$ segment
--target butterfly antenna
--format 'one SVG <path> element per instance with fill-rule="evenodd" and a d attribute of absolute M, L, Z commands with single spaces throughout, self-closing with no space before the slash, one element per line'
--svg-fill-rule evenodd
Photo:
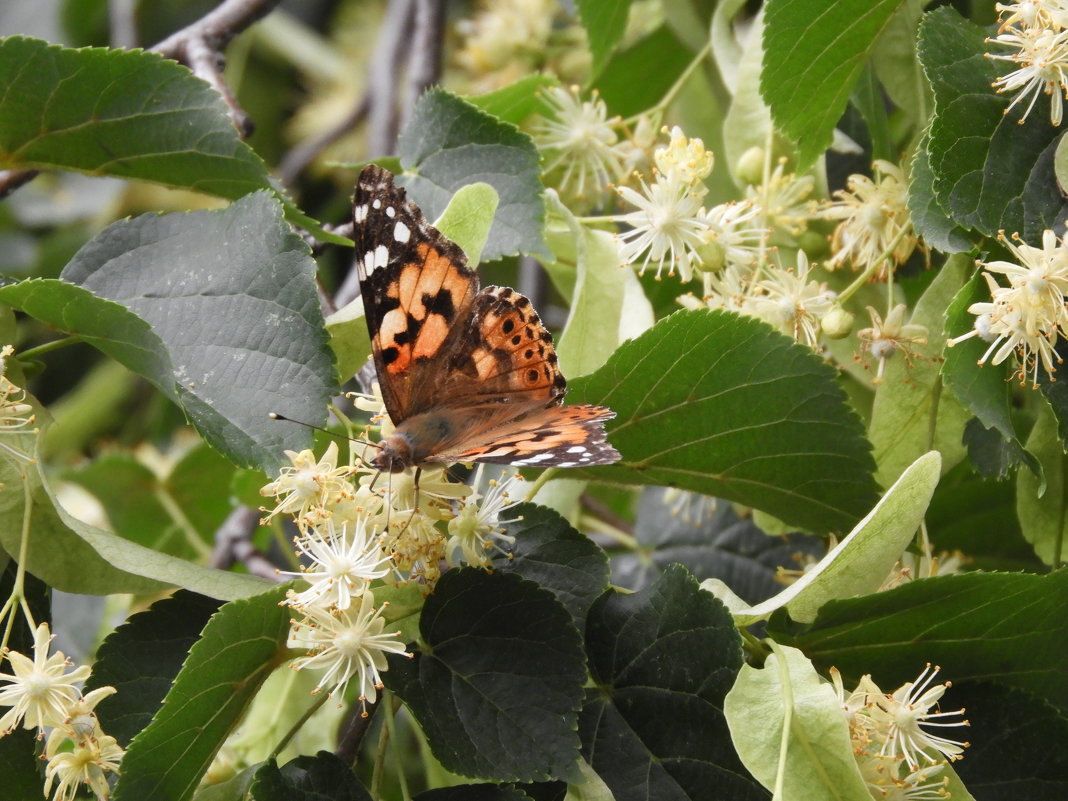
<path fill-rule="evenodd" d="M 366 463 L 368 462 L 364 457 L 367 447 L 380 448 L 380 443 L 376 443 L 362 437 L 352 437 L 332 431 L 324 427 L 293 419 L 276 412 L 268 412 L 267 416 L 271 419 L 281 421 L 294 423 L 328 435 L 334 437 L 352 442 L 359 443 L 365 446 L 360 458 Z"/>

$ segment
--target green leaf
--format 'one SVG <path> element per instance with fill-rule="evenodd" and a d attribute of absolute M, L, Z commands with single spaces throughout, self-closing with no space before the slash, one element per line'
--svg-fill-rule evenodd
<path fill-rule="evenodd" d="M 942 370 L 945 383 L 960 403 L 986 427 L 997 429 L 1004 438 L 1019 443 L 1011 417 L 1010 396 L 1006 362 L 996 366 L 987 359 L 981 367 L 978 362 L 990 348 L 990 344 L 976 335 L 971 338 L 946 347 L 943 353 L 945 359 Z M 947 339 L 959 337 L 973 329 L 976 317 L 966 310 L 975 302 L 989 302 L 990 296 L 986 283 L 982 280 L 980 271 L 976 271 L 947 308 L 945 315 L 945 332 Z"/>
<path fill-rule="evenodd" d="M 603 550 L 574 528 L 554 510 L 523 502 L 508 512 L 519 519 L 506 527 L 506 534 L 516 538 L 510 553 L 493 558 L 493 570 L 504 572 L 514 572 L 552 592 L 571 615 L 575 623 L 581 630 L 589 607 L 608 587 L 608 558 Z"/>
<path fill-rule="evenodd" d="M 428 219 L 434 219 L 442 213 L 455 192 L 467 184 L 482 182 L 492 185 L 499 197 L 499 206 L 482 258 L 487 261 L 521 253 L 547 254 L 542 235 L 544 215 L 538 153 L 531 139 L 512 125 L 499 121 L 463 99 L 438 88 L 432 88 L 421 96 L 398 140 L 398 151 L 406 172 L 396 182 L 405 187 Z"/>
<path fill-rule="evenodd" d="M 1032 546 L 1038 557 L 1047 565 L 1056 566 L 1065 563 L 1066 531 L 1068 527 L 1068 500 L 1065 483 L 1065 456 L 1062 442 L 1058 434 L 1057 420 L 1047 406 L 1040 405 L 1037 418 L 1026 445 L 1028 451 L 1042 464 L 1042 480 L 1031 471 L 1019 470 L 1016 476 L 1016 496 L 1015 507 L 1023 536 Z"/>
<path fill-rule="evenodd" d="M 600 94 L 610 112 L 626 118 L 640 113 L 657 104 L 680 77 L 695 55 L 667 25 L 662 25 L 646 36 L 612 56 L 594 82 L 594 87 Z"/>
<path fill-rule="evenodd" d="M 594 230 L 580 224 L 554 193 L 549 193 L 549 205 L 555 215 L 566 221 L 575 251 L 576 277 L 567 322 L 556 347 L 562 373 L 573 378 L 589 374 L 604 364 L 619 344 L 627 284 L 639 282 L 634 272 L 623 268 L 617 241 L 610 232 Z M 653 322 L 652 310 L 646 300 L 645 309 L 631 308 L 628 320 L 640 319 L 649 327 Z"/>
<path fill-rule="evenodd" d="M 6 450 L 0 450 L 0 547 L 10 555 L 20 554 L 25 521 L 27 541 L 24 564 L 27 570 L 53 588 L 73 593 L 105 595 L 119 592 L 140 593 L 160 592 L 166 586 L 137 570 L 127 571 L 122 563 L 72 532 L 71 525 L 77 523 L 54 501 L 42 471 L 43 465 L 39 459 L 33 464 L 14 457 Z M 32 433 L 5 432 L 4 444 L 29 456 L 35 453 L 36 439 Z M 108 535 L 121 548 L 139 548 L 113 535 Z"/>
<path fill-rule="evenodd" d="M 878 467 L 875 480 L 885 486 L 895 481 L 905 468 L 930 449 L 941 451 L 944 469 L 948 470 L 965 457 L 961 437 L 969 415 L 949 392 L 943 392 L 940 359 L 945 343 L 943 328 L 947 308 L 965 282 L 971 263 L 965 256 L 958 256 L 947 261 L 915 305 L 909 323 L 926 326 L 926 345 L 916 346 L 917 356 L 907 362 L 901 353 L 887 363 L 882 383 L 877 386 L 868 430 Z"/>
<path fill-rule="evenodd" d="M 781 762 L 784 781 L 780 791 L 783 798 L 803 798 L 807 801 L 843 801 L 866 798 L 868 791 L 854 755 L 846 716 L 842 714 L 841 704 L 831 684 L 821 679 L 803 653 L 794 648 L 773 646 L 773 653 L 766 659 L 762 670 L 743 664 L 737 681 L 725 699 L 724 710 L 734 743 L 745 766 L 767 789 L 774 789 Z"/>
<path fill-rule="evenodd" d="M 325 318 L 325 326 L 330 338 L 330 347 L 334 354 L 339 375 L 346 378 L 356 373 L 370 359 L 372 348 L 368 331 L 362 297 L 358 297 Z"/>
<path fill-rule="evenodd" d="M 106 731 L 125 746 L 150 723 L 204 627 L 220 605 L 217 601 L 191 592 L 180 591 L 174 595 L 157 602 L 147 610 L 134 615 L 107 637 L 98 650 L 92 673 L 85 686 L 85 692 L 104 686 L 114 686 L 118 692 L 101 701 L 95 709 Z"/>
<path fill-rule="evenodd" d="M 509 785 L 483 784 L 465 784 L 449 787 L 445 787 L 428 790 L 413 797 L 413 801 L 532 801 L 531 796 L 524 792 L 520 788 Z"/>
<path fill-rule="evenodd" d="M 865 673 L 870 673 L 881 688 L 894 687 L 914 678 L 927 663 L 942 666 L 941 676 L 952 681 L 994 681 L 1041 696 L 1063 712 L 1068 709 L 1068 620 L 1062 612 L 1068 602 L 1068 569 L 1046 575 L 973 573 L 915 580 L 891 590 L 859 598 L 828 603 L 810 628 L 794 635 L 785 630 L 782 613 L 773 616 L 768 629 L 777 642 L 800 648 L 823 672 L 836 665 L 848 681 L 856 681 Z"/>
<path fill-rule="evenodd" d="M 412 660 L 390 657 L 385 684 L 404 700 L 424 730 L 435 756 L 445 768 L 460 774 L 501 781 L 539 781 L 570 776 L 580 743 L 574 730 L 585 677 L 581 640 L 567 612 L 550 592 L 515 575 L 468 568 L 446 572 L 427 601 L 419 625 L 426 648 Z"/>
<path fill-rule="evenodd" d="M 0 98 L 0 164 L 6 167 L 71 169 L 92 174 L 141 179 L 234 199 L 257 190 L 272 188 L 265 163 L 239 138 L 219 93 L 184 67 L 153 52 L 99 48 L 70 49 L 18 35 L 0 41 L 0 74 L 6 75 L 4 95 Z"/>
<path fill-rule="evenodd" d="M 1068 796 L 1068 752 L 1062 748 L 1049 748 L 1050 743 L 1068 742 L 1068 718 L 1049 705 L 1026 693 L 989 682 L 955 682 L 942 700 L 942 709 L 966 708 L 971 727 L 967 730 L 971 743 L 962 760 L 953 763 L 955 771 L 979 799 L 1027 799 L 1031 801 L 1060 801 Z M 951 787 L 953 800 L 957 798 L 957 790 Z M 960 740 L 950 729 L 947 735 Z"/>
<path fill-rule="evenodd" d="M 761 322 L 725 311 L 678 311 L 636 339 L 623 344 L 600 371 L 572 383 L 568 401 L 602 404 L 614 410 L 618 417 L 607 425 L 610 440 L 624 456 L 619 464 L 580 471 L 583 476 L 624 483 L 676 486 L 756 507 L 794 525 L 821 532 L 849 528 L 874 505 L 876 489 L 872 476 L 874 466 L 862 427 L 835 381 L 834 372 L 818 356 Z"/>
<path fill-rule="evenodd" d="M 145 215 L 113 224 L 78 252 L 62 273 L 62 279 L 122 305 L 151 325 L 154 338 L 133 330 L 119 341 L 120 353 L 103 343 L 114 336 L 111 327 L 88 316 L 85 324 L 96 345 L 146 377 L 180 405 L 207 441 L 238 465 L 275 469 L 284 461 L 283 451 L 309 447 L 311 433 L 303 427 L 267 419 L 269 411 L 317 425 L 325 422 L 326 403 L 338 389 L 314 282 L 315 267 L 302 240 L 282 221 L 277 202 L 261 192 L 239 200 L 226 210 L 165 215 Z M 48 293 L 41 300 L 51 324 L 61 323 L 59 300 Z M 120 358 L 140 348 L 144 354 L 137 360 Z M 168 358 L 158 359 L 160 342 Z M 44 292 L 56 292 L 50 283 Z"/>
<path fill-rule="evenodd" d="M 1057 186 L 1052 161 L 1060 130 L 1045 121 L 1044 99 L 1025 125 L 1019 125 L 1025 102 L 1006 115 L 1011 96 L 996 94 L 990 84 L 1012 67 L 985 57 L 987 31 L 968 22 L 948 6 L 927 13 L 920 27 L 919 55 L 935 96 L 935 113 L 931 122 L 927 146 L 937 202 L 954 222 L 992 237 L 1000 230 L 1020 233 L 1026 241 L 1036 245 L 1043 230 L 1063 223 L 1068 207 Z"/>
<path fill-rule="evenodd" d="M 499 89 L 479 95 L 464 97 L 468 102 L 500 120 L 518 126 L 533 114 L 548 115 L 549 108 L 543 98 L 543 89 L 558 86 L 559 82 L 554 76 L 542 74 L 526 75 L 510 84 Z"/>
<path fill-rule="evenodd" d="M 241 718 L 263 681 L 284 658 L 290 620 L 289 609 L 278 606 L 286 587 L 280 587 L 256 597 L 226 604 L 213 616 L 194 646 L 151 724 L 134 737 L 123 760 L 122 774 L 115 789 L 115 801 L 153 798 L 183 801 L 191 796 L 222 743 Z"/>
<path fill-rule="evenodd" d="M 728 798 L 737 801 L 766 798 L 766 794 L 745 772 L 731 743 L 723 711 L 724 699 L 742 664 L 740 638 L 726 610 L 715 599 L 699 590 L 693 578 L 681 566 L 673 566 L 652 586 L 636 594 L 607 593 L 591 608 L 586 633 L 588 658 L 595 687 L 588 692 L 580 723 L 584 756 L 611 789 L 617 801 L 652 801 L 669 798 L 703 799 Z"/>
<path fill-rule="evenodd" d="M 970 250 L 972 246 L 968 239 L 966 230 L 955 224 L 941 207 L 935 195 L 934 186 L 935 177 L 930 165 L 929 140 L 926 134 L 918 146 L 911 162 L 907 202 L 911 219 L 915 229 L 931 247 L 946 253 L 956 253 Z"/>
<path fill-rule="evenodd" d="M 751 607 L 739 603 L 728 587 L 715 580 L 703 582 L 702 586 L 726 602 L 739 623 L 748 624 L 766 618 L 775 610 L 785 607 L 794 621 L 811 622 L 824 605 L 834 599 L 846 598 L 877 591 L 915 534 L 923 519 L 940 474 L 941 458 L 937 451 L 932 451 L 919 459 L 905 471 L 874 508 L 853 531 L 800 578 L 771 599 Z"/>
<path fill-rule="evenodd" d="M 473 269 L 479 264 L 483 249 L 487 243 L 500 197 L 491 185 L 482 182 L 464 185 L 456 191 L 441 217 L 434 223 L 434 227 L 460 247 L 467 257 L 469 266 Z"/>
<path fill-rule="evenodd" d="M 877 40 L 871 58 L 871 62 L 879 81 L 894 104 L 915 128 L 921 128 L 926 124 L 930 100 L 930 89 L 919 64 L 916 52 L 917 31 L 926 0 L 902 0 Z"/>
<path fill-rule="evenodd" d="M 42 795 L 43 778 L 40 769 L 44 766 L 35 756 L 36 749 L 40 747 L 34 730 L 20 728 L 0 738 L 0 773 L 4 778 L 4 791 L 6 798 L 37 801 Z"/>
<path fill-rule="evenodd" d="M 631 0 L 575 0 L 580 21 L 586 31 L 589 48 L 593 58 L 591 74 L 596 77 L 603 68 L 608 58 L 618 45 L 626 29 Z"/>
<path fill-rule="evenodd" d="M 273 759 L 268 762 L 257 772 L 252 789 L 253 797 L 258 801 L 348 801 L 371 801 L 371 797 L 348 765 L 337 756 L 327 751 L 319 751 L 315 756 L 303 755 L 289 762 L 279 770 Z"/>
<path fill-rule="evenodd" d="M 777 0 L 767 6 L 763 41 L 764 61 L 761 89 L 777 127 L 798 143 L 799 169 L 805 170 L 830 146 L 834 129 L 844 111 L 857 79 L 882 32 L 903 0 Z"/>

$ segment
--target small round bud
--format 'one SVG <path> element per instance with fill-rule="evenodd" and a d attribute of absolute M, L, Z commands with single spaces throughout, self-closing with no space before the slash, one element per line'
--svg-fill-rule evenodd
<path fill-rule="evenodd" d="M 758 186 L 763 182 L 765 153 L 764 148 L 757 146 L 753 146 L 746 150 L 738 159 L 735 172 L 738 179 L 749 185 Z"/>
<path fill-rule="evenodd" d="M 855 318 L 854 314 L 837 305 L 821 318 L 820 323 L 822 332 L 831 339 L 841 339 L 849 335 L 852 331 Z"/>
<path fill-rule="evenodd" d="M 721 271 L 726 265 L 726 250 L 721 243 L 716 240 L 712 240 L 696 249 L 697 262 L 695 264 L 696 268 L 704 272 L 713 273 Z"/>

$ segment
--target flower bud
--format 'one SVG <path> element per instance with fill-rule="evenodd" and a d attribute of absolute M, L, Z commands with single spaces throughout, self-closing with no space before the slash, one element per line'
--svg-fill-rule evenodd
<path fill-rule="evenodd" d="M 840 306 L 836 306 L 820 319 L 820 324 L 822 332 L 831 339 L 842 339 L 850 334 L 854 323 L 855 315 Z"/>
<path fill-rule="evenodd" d="M 752 146 L 740 156 L 736 165 L 735 174 L 738 179 L 749 185 L 758 186 L 763 182 L 765 153 L 763 148 L 758 146 Z"/>

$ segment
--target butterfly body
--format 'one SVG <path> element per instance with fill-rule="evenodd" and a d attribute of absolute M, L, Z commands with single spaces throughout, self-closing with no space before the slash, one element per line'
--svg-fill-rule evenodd
<path fill-rule="evenodd" d="M 396 430 L 382 442 L 372 465 L 393 473 L 428 463 L 475 461 L 524 466 L 587 466 L 615 462 L 620 456 L 606 441 L 603 423 L 615 415 L 607 408 L 588 405 L 562 406 L 566 382 L 558 367 L 552 339 L 527 298 L 507 287 L 479 287 L 477 274 L 467 266 L 464 252 L 430 225 L 388 172 L 371 164 L 361 172 L 354 199 L 356 261 L 377 374 L 385 406 Z"/>

